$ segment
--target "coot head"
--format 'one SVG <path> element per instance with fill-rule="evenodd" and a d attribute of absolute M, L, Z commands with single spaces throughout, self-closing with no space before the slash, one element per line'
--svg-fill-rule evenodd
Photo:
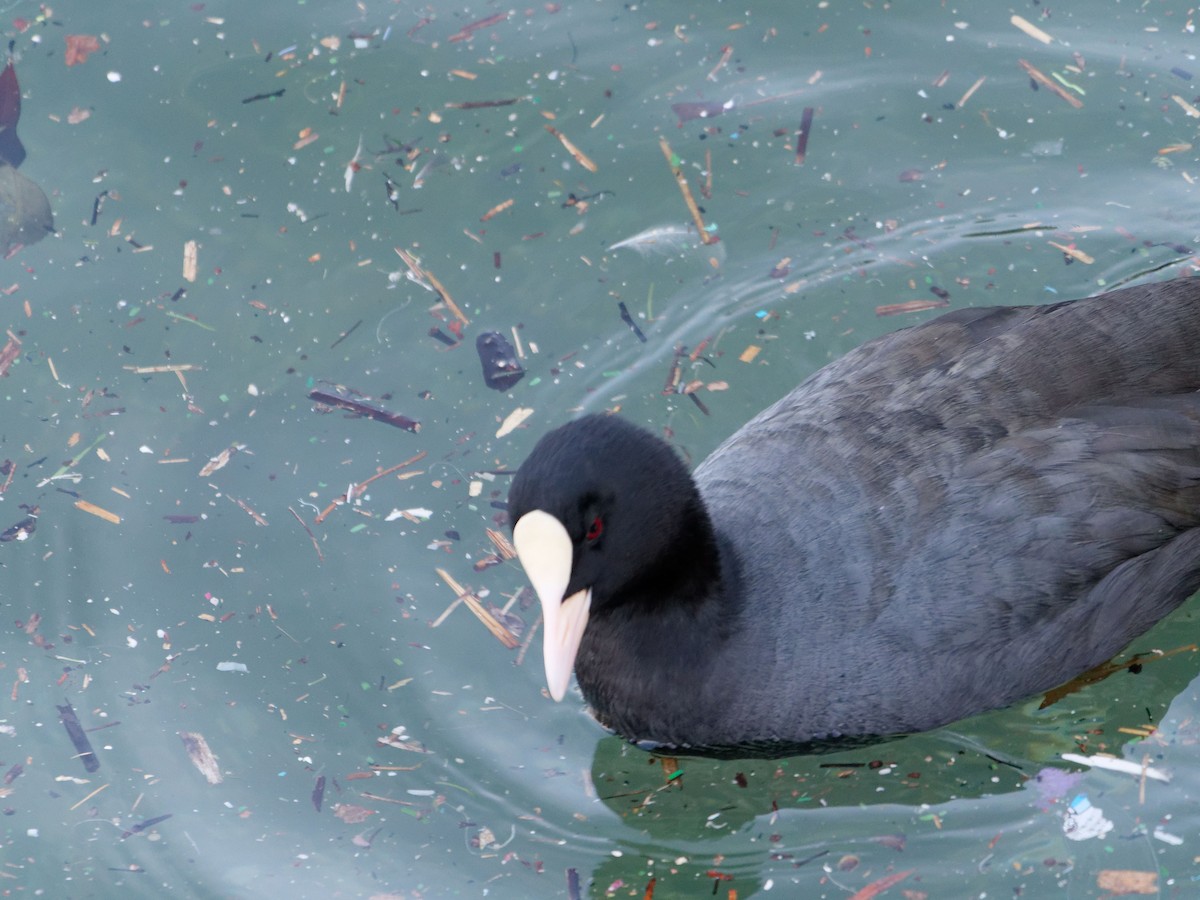
<path fill-rule="evenodd" d="M 579 648 L 590 620 L 611 615 L 624 603 L 666 603 L 704 569 L 693 562 L 692 552 L 711 539 L 707 515 L 690 475 L 680 458 L 666 443 L 646 431 L 616 416 L 588 415 L 548 433 L 540 440 L 515 477 L 508 497 L 516 551 L 542 606 L 546 673 L 550 694 L 558 701 L 565 695 Z M 690 578 L 681 580 L 677 569 L 686 563 Z"/>

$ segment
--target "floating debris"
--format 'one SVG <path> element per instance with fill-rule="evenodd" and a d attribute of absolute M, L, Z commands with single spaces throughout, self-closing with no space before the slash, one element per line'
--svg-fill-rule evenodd
<path fill-rule="evenodd" d="M 476 342 L 476 347 L 482 365 L 484 381 L 487 387 L 499 391 L 507 391 L 519 381 L 525 373 L 512 344 L 501 333 L 490 331 L 478 335 Z"/>
<path fill-rule="evenodd" d="M 93 773 L 99 770 L 100 764 L 71 704 L 69 702 L 64 706 L 56 706 L 62 723 L 77 751 L 78 756 L 82 761 L 87 772 Z"/>
<path fill-rule="evenodd" d="M 180 731 L 179 735 L 192 762 L 209 783 L 213 785 L 222 783 L 223 779 L 216 757 L 212 752 L 202 734 L 194 732 Z"/>
<path fill-rule="evenodd" d="M 401 414 L 389 411 L 364 395 L 352 396 L 349 389 L 331 384 L 332 389 L 316 388 L 308 392 L 309 399 L 328 407 L 339 408 L 415 433 L 420 431 L 420 422 Z"/>

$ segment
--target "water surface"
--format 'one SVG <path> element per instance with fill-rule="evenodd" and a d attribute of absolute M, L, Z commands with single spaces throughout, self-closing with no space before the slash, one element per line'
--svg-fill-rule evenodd
<path fill-rule="evenodd" d="M 5 886 L 52 897 L 553 897 L 656 896 L 846 896 L 892 876 L 888 897 L 1106 896 L 1108 870 L 1152 873 L 1162 896 L 1187 896 L 1196 877 L 1196 657 L 1188 651 L 1106 679 L 1041 711 L 1038 699 L 926 735 L 832 756 L 766 761 L 659 760 L 598 730 L 575 695 L 555 706 L 543 693 L 539 643 L 523 646 L 536 617 L 514 563 L 493 565 L 508 479 L 540 434 L 582 410 L 613 409 L 661 431 L 692 461 L 812 371 L 870 337 L 955 307 L 1052 301 L 1195 270 L 1196 66 L 1192 12 L 1170 3 L 996 4 L 569 2 L 520 7 L 431 3 L 71 3 L 10 5 L 3 19 L 23 89 L 24 173 L 50 196 L 58 232 L 2 263 L 0 317 L 21 350 L 1 384 L 0 462 L 12 461 L 0 504 L 0 531 L 37 515 L 27 539 L 1 543 L 3 711 Z M 474 342 L 490 329 L 519 345 L 526 376 L 507 392 L 486 388 Z M 308 393 L 335 384 L 421 423 L 417 433 L 312 404 Z M 1105 751 L 1170 771 L 1171 785 L 1063 762 L 1060 754 Z M 508 649 L 470 613 L 438 570 L 505 613 L 518 645 Z M 1138 642 L 1133 651 L 1171 650 L 1195 639 L 1193 605 Z M 1113 826 L 1103 837 L 1070 840 L 1065 808 L 1083 794 Z M 100 765 L 88 772 L 59 717 L 70 703 Z M 100 49 L 68 68 L 66 35 L 95 35 Z M 696 202 L 704 244 L 663 151 L 664 139 Z M 198 734 L 217 759 L 206 771 L 192 759 Z M 1046 44 L 1010 22 L 1015 12 L 1047 34 Z M 195 242 L 195 280 L 184 275 L 188 243 Z M 1042 770 L 1083 773 L 1063 785 Z"/>

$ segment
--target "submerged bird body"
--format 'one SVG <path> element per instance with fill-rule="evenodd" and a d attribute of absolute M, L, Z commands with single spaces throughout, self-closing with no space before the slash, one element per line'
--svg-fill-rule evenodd
<path fill-rule="evenodd" d="M 925 730 L 1044 691 L 1111 657 L 1200 587 L 1200 280 L 1182 279 L 1049 306 L 965 309 L 870 342 L 820 370 L 729 438 L 690 475 L 672 449 L 654 435 L 616 417 L 587 416 L 545 435 L 514 479 L 509 502 L 518 552 L 544 606 L 550 692 L 561 698 L 573 665 L 584 696 L 601 722 L 631 740 L 694 748 L 785 747 Z"/>

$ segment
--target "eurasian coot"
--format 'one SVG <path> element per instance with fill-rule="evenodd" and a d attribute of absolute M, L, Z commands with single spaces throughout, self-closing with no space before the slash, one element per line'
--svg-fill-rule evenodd
<path fill-rule="evenodd" d="M 690 748 L 789 746 L 926 730 L 1051 688 L 1112 656 L 1200 587 L 1200 277 L 1132 287 L 1091 299 L 1042 306 L 964 309 L 869 342 L 822 369 L 732 435 L 692 475 L 664 440 L 616 416 L 588 415 L 544 435 L 513 480 L 509 501 L 518 555 L 543 606 L 546 674 L 553 697 L 563 698 L 572 669 L 598 721 L 629 739 Z"/>

